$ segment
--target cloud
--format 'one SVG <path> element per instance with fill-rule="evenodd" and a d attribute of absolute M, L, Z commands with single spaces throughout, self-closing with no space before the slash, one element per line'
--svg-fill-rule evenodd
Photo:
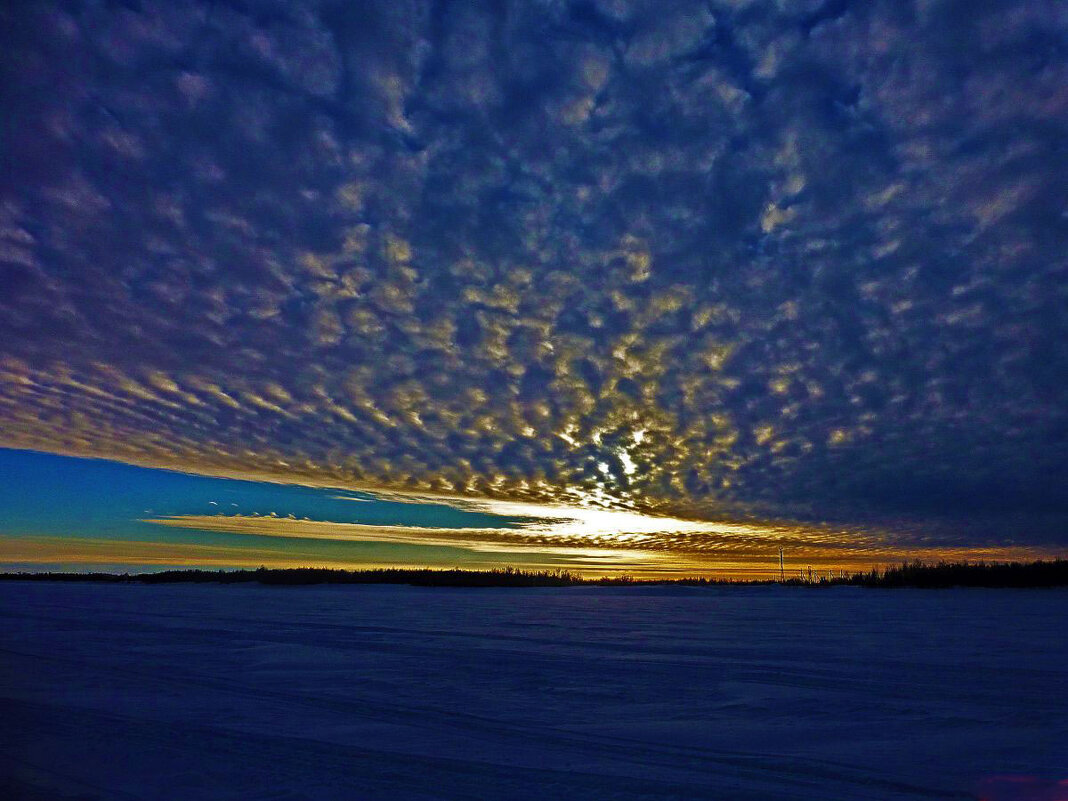
<path fill-rule="evenodd" d="M 218 546 L 184 543 L 170 543 L 92 538 L 49 537 L 2 537 L 0 541 L 0 562 L 10 565 L 58 564 L 69 565 L 96 564 L 126 564 L 172 566 L 188 565 L 238 567 L 269 565 L 281 567 L 295 567 L 303 565 L 316 558 L 313 554 L 271 549 Z"/>
<path fill-rule="evenodd" d="M 992 513 L 1013 515 L 1014 535 L 1042 542 L 1064 527 L 1068 450 L 1066 316 L 1068 60 L 1061 45 L 1068 21 L 1055 1 L 852 3 L 461 4 L 436 13 L 423 4 L 366 3 L 359 16 L 329 2 L 208 6 L 192 1 L 83 8 L 48 2 L 0 11 L 0 71 L 5 117 L 0 226 L 0 444 L 220 473 L 516 501 L 570 503 L 701 519 L 789 518 L 863 523 Z"/>
<path fill-rule="evenodd" d="M 570 567 L 583 572 L 609 569 L 647 575 L 716 569 L 734 574 L 774 574 L 778 549 L 784 549 L 792 566 L 817 563 L 824 569 L 854 569 L 911 558 L 936 560 L 1032 559 L 1050 555 L 1046 548 L 987 546 L 943 541 L 933 538 L 905 543 L 892 533 L 819 526 L 804 527 L 771 521 L 742 523 L 709 522 L 657 517 L 621 511 L 501 501 L 477 501 L 393 496 L 393 502 L 430 503 L 495 515 L 513 521 L 510 527 L 480 527 L 379 525 L 266 515 L 181 514 L 149 518 L 143 521 L 175 529 L 293 540 L 447 547 L 484 555 L 528 555 L 566 560 Z"/>

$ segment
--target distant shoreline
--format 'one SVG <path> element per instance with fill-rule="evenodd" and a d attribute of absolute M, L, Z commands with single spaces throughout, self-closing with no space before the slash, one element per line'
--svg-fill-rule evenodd
<path fill-rule="evenodd" d="M 1043 588 L 1068 586 L 1068 559 L 1023 563 L 949 563 L 927 564 L 916 562 L 839 577 L 814 575 L 810 578 L 770 579 L 720 579 L 705 577 L 690 577 L 670 579 L 641 579 L 628 576 L 587 578 L 565 571 L 529 571 L 513 568 L 489 570 L 410 569 L 388 568 L 361 570 L 310 568 L 209 570 L 191 569 L 132 574 L 126 573 L 24 572 L 0 573 L 0 581 L 32 581 L 159 584 L 181 583 L 256 584 L 271 586 L 300 586 L 330 584 L 355 585 L 387 584 L 426 587 L 485 587 L 656 586 L 767 586 L 779 585 L 805 587 L 855 586 L 875 588 L 938 588 L 971 587 L 1000 588 Z"/>

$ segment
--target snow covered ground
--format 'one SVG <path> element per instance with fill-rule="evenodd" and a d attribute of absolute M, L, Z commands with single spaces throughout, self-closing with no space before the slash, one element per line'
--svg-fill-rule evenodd
<path fill-rule="evenodd" d="M 125 586 L 0 583 L 0 796 L 35 799 L 603 799 L 710 798 L 737 799 L 1064 798 L 1068 763 L 1068 591 L 882 591 L 851 588 L 601 588 L 466 590 L 393 587 Z"/>

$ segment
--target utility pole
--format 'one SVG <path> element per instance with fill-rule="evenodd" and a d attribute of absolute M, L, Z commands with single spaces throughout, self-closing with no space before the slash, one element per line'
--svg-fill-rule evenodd
<path fill-rule="evenodd" d="M 779 548 L 780 566 L 780 582 L 784 583 L 785 580 L 784 575 L 784 564 L 783 549 L 782 547 Z"/>

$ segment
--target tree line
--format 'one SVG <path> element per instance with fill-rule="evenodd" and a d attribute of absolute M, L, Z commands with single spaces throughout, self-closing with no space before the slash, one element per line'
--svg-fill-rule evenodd
<path fill-rule="evenodd" d="M 126 573 L 22 572 L 0 573 L 0 580 L 160 584 L 171 583 L 261 584 L 286 586 L 332 584 L 398 584 L 426 587 L 536 587 L 672 585 L 693 586 L 746 585 L 781 585 L 810 587 L 853 586 L 877 588 L 926 588 L 981 587 L 1028 588 L 1068 586 L 1068 560 L 1060 559 L 1025 563 L 945 562 L 930 564 L 917 561 L 852 574 L 808 572 L 787 580 L 718 578 L 713 576 L 646 579 L 624 575 L 598 578 L 587 578 L 566 570 L 527 570 L 511 567 L 488 570 L 383 568 L 356 570 L 308 567 L 304 568 L 211 570 L 189 569 L 130 574 Z"/>

